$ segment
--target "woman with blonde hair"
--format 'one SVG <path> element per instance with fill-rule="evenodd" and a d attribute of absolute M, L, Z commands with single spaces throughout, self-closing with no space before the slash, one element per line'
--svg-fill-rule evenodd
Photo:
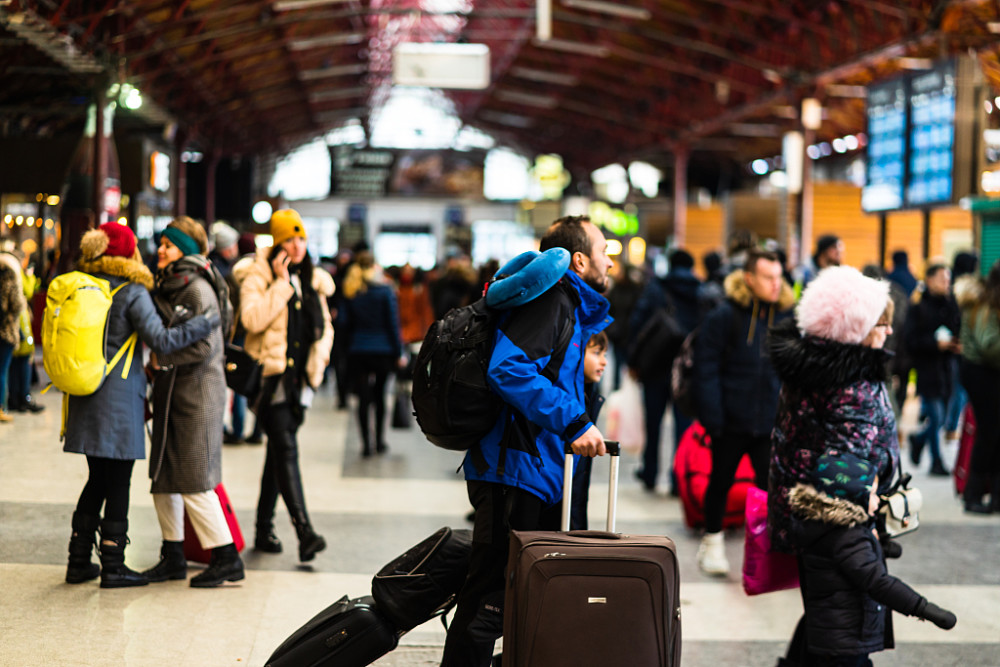
<path fill-rule="evenodd" d="M 207 338 L 169 355 L 157 355 L 153 361 L 153 427 L 149 472 L 152 483 L 151 491 L 163 538 L 160 562 L 143 573 L 152 582 L 186 579 L 187 569 L 183 549 L 185 511 L 203 548 L 211 551 L 209 567 L 189 581 L 192 587 L 213 587 L 244 578 L 244 568 L 215 489 L 221 482 L 221 456 L 226 387 L 223 363 L 224 345 L 223 331 L 231 326 L 227 293 L 222 305 L 218 290 L 225 292 L 224 281 L 207 257 L 207 235 L 202 225 L 184 215 L 172 221 L 162 233 L 157 255 L 157 271 L 154 299 L 163 320 L 170 325 L 192 314 L 226 314 Z"/>
<path fill-rule="evenodd" d="M 358 397 L 358 419 L 363 457 L 370 457 L 373 451 L 382 454 L 388 449 L 384 436 L 386 406 L 385 387 L 388 376 L 394 369 L 406 366 L 402 349 L 397 300 L 391 287 L 386 283 L 381 267 L 377 266 L 370 252 L 365 251 L 360 253 L 345 277 L 343 288 L 345 300 L 344 320 L 347 331 L 348 376 L 352 379 L 355 392 Z M 374 439 L 372 435 L 372 418 L 374 418 Z"/>

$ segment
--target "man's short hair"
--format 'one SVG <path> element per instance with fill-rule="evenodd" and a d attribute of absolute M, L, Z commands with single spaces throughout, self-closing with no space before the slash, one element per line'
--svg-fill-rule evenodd
<path fill-rule="evenodd" d="M 949 268 L 948 266 L 942 263 L 934 263 L 927 267 L 925 274 L 925 280 L 931 278 L 941 271 Z"/>
<path fill-rule="evenodd" d="M 744 267 L 744 272 L 756 273 L 757 263 L 762 260 L 780 263 L 780 258 L 775 252 L 759 248 L 752 248 L 747 254 L 746 261 Z"/>
<path fill-rule="evenodd" d="M 576 252 L 580 252 L 589 257 L 592 250 L 591 240 L 583 226 L 583 223 L 590 223 L 589 216 L 566 216 L 555 220 L 541 240 L 539 249 L 543 252 L 551 248 L 560 247 L 569 251 L 571 255 Z"/>
<path fill-rule="evenodd" d="M 836 235 L 832 234 L 828 234 L 819 237 L 816 243 L 816 251 L 814 257 L 818 257 L 839 243 L 841 239 Z"/>
<path fill-rule="evenodd" d="M 693 269 L 695 261 L 692 255 L 684 249 L 674 249 L 668 257 L 670 266 L 673 268 L 680 268 Z"/>

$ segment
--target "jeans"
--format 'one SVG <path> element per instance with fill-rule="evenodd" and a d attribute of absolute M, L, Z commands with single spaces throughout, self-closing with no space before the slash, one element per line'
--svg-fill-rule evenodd
<path fill-rule="evenodd" d="M 728 495 L 740 462 L 744 454 L 748 454 L 755 472 L 755 484 L 766 490 L 770 463 L 770 434 L 758 436 L 728 432 L 720 435 L 711 442 L 712 460 L 712 469 L 704 500 L 705 526 L 706 533 L 718 533 L 722 530 Z"/>
<path fill-rule="evenodd" d="M 919 432 L 913 436 L 913 440 L 927 445 L 930 453 L 933 466 L 941 466 L 940 439 L 940 431 L 944 424 L 945 412 L 945 402 L 943 398 L 927 398 L 921 397 L 921 411 L 927 418 L 926 426 Z"/>
<path fill-rule="evenodd" d="M 956 360 L 952 367 L 952 391 L 947 406 L 944 425 L 946 432 L 957 432 L 961 416 L 968 400 L 968 395 L 960 380 L 959 365 Z"/>
<path fill-rule="evenodd" d="M 234 394 L 233 399 L 231 413 L 231 427 L 233 435 L 238 438 L 242 438 L 244 434 L 244 426 L 247 404 L 247 400 L 245 396 L 238 394 Z"/>
<path fill-rule="evenodd" d="M 31 371 L 31 364 L 32 358 L 29 354 L 22 356 L 14 356 L 11 361 L 8 373 L 9 402 L 12 409 L 16 409 L 25 404 L 30 393 Z"/>
<path fill-rule="evenodd" d="M 441 667 L 490 667 L 495 641 L 503 634 L 503 613 L 506 569 L 508 556 L 510 530 L 559 530 L 562 506 L 558 503 L 547 508 L 541 499 L 527 491 L 494 483 L 467 481 L 469 499 L 475 509 L 475 520 L 472 549 L 467 579 L 458 596 L 455 616 L 448 630 Z"/>
<path fill-rule="evenodd" d="M 0 409 L 7 409 L 8 371 L 11 364 L 14 345 L 0 340 Z"/>
<path fill-rule="evenodd" d="M 655 486 L 659 470 L 659 455 L 663 417 L 670 399 L 670 379 L 666 378 L 647 381 L 643 383 L 642 388 L 646 440 L 643 452 L 643 467 L 639 475 L 647 489 L 652 490 Z"/>

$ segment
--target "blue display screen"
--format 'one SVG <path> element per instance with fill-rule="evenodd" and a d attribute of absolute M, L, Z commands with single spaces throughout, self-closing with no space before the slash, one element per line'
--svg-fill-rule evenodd
<path fill-rule="evenodd" d="M 953 162 L 955 135 L 956 90 L 954 61 L 946 61 L 928 72 L 912 75 L 910 82 L 910 110 L 911 118 L 909 164 L 909 179 L 905 197 L 907 206 L 917 206 L 930 204 L 951 203 L 953 194 Z"/>
<path fill-rule="evenodd" d="M 862 190 L 862 209 L 869 212 L 893 210 L 903 207 L 907 119 L 906 81 L 900 78 L 868 87 L 867 107 L 868 139 L 867 162 L 867 181 Z"/>

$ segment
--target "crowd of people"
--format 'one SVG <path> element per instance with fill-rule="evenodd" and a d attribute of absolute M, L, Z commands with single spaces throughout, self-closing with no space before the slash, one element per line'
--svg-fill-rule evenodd
<path fill-rule="evenodd" d="M 541 249 L 562 248 L 570 253 L 570 267 L 556 287 L 501 317 L 487 375 L 508 408 L 463 462 L 474 525 L 472 564 L 446 644 L 443 665 L 489 665 L 501 627 L 508 531 L 558 528 L 564 442 L 579 456 L 572 526 L 585 529 L 590 458 L 606 451 L 596 420 L 603 399 L 597 391 L 610 353 L 613 363 L 609 386 L 617 391 L 627 375 L 641 384 L 646 439 L 637 476 L 646 491 L 656 492 L 663 450 L 675 449 L 695 417 L 711 441 L 712 470 L 704 501 L 705 518 L 697 565 L 707 576 L 729 573 L 722 532 L 726 500 L 741 458 L 749 455 L 757 486 L 770 491 L 770 529 L 775 548 L 798 554 L 805 612 L 784 664 L 864 664 L 868 653 L 891 645 L 891 624 L 883 622 L 861 642 L 846 639 L 859 621 L 854 613 L 833 614 L 843 632 L 819 639 L 830 613 L 812 593 L 835 580 L 841 607 L 868 598 L 950 628 L 956 619 L 887 574 L 883 561 L 900 550 L 871 516 L 870 497 L 886 492 L 901 474 L 898 419 L 913 376 L 920 401 L 920 426 L 905 443 L 914 468 L 928 451 L 929 475 L 948 475 L 941 443 L 955 437 L 967 401 L 976 422 L 976 437 L 963 502 L 967 513 L 1000 513 L 1000 262 L 981 278 L 975 253 L 958 253 L 952 266 L 932 261 L 917 280 L 900 250 L 889 274 L 875 264 L 858 271 L 843 264 L 848 250 L 836 235 L 821 236 L 809 263 L 791 267 L 781 248 L 745 232 L 734 233 L 725 252 L 706 254 L 700 278 L 692 254 L 675 247 L 662 273 L 617 264 L 608 257 L 603 232 L 583 216 L 557 219 L 541 241 Z M 198 588 L 244 579 L 244 568 L 216 491 L 221 482 L 223 444 L 266 442 L 253 545 L 264 554 L 283 551 L 273 515 L 280 495 L 291 517 L 301 562 L 309 562 L 328 545 L 310 523 L 299 466 L 297 434 L 320 384 L 333 382 L 339 410 L 356 395 L 356 425 L 362 458 L 386 453 L 387 387 L 392 375 L 405 382 L 418 346 L 436 318 L 478 299 L 499 266 L 494 262 L 476 270 L 466 256 L 455 254 L 435 271 L 379 266 L 364 244 L 315 263 L 307 251 L 305 225 L 296 211 L 283 208 L 271 220 L 272 245 L 263 248 L 225 223 L 206 227 L 180 216 L 161 233 L 157 255 L 144 262 L 129 228 L 108 223 L 84 235 L 76 269 L 108 281 L 112 296 L 105 349 L 114 351 L 136 337 L 140 353 L 128 355 L 122 375 L 111 374 L 94 394 L 68 397 L 64 451 L 86 454 L 89 474 L 72 517 L 66 581 L 115 588 L 188 578 L 183 546 L 185 513 L 202 548 L 212 552 L 209 567 L 189 582 Z M 13 250 L 0 255 L 0 422 L 42 410 L 31 395 L 34 352 L 29 304 L 38 284 L 26 259 Z M 161 561 L 141 573 L 125 566 L 130 479 L 135 462 L 146 457 L 146 420 L 151 420 L 150 489 L 162 533 Z M 693 340 L 693 415 L 673 403 L 670 363 L 645 368 L 636 363 L 637 342 L 652 320 L 667 317 L 678 337 Z M 226 343 L 242 347 L 262 368 L 261 389 L 251 396 L 227 395 L 224 362 Z M 830 572 L 839 552 L 854 548 L 849 562 L 875 584 L 859 589 L 856 576 Z M 663 417 L 672 406 L 672 447 L 661 447 Z M 826 466 L 842 466 L 851 473 L 829 484 Z M 854 505 L 845 513 L 827 512 L 831 497 Z M 849 655 L 855 662 L 828 661 L 830 655 Z M 574 323 L 570 337 L 561 335 L 565 321 Z M 247 408 L 256 416 L 247 435 Z M 101 565 L 91 562 L 95 544 Z"/>

